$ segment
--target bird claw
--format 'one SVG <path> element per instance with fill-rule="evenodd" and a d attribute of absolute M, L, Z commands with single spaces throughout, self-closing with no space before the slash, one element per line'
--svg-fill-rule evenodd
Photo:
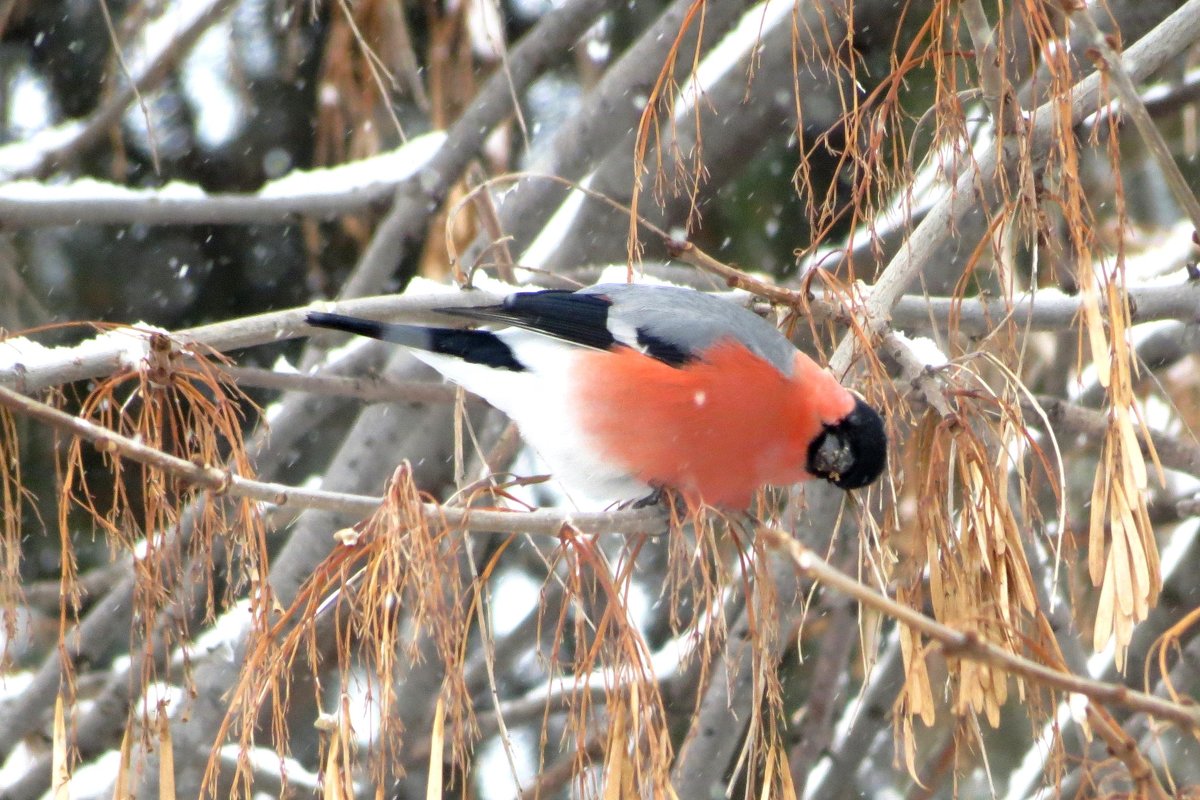
<path fill-rule="evenodd" d="M 660 504 L 666 496 L 666 492 L 664 488 L 660 487 L 655 489 L 647 496 L 628 502 L 622 506 L 631 509 L 641 509 L 646 508 Z"/>
<path fill-rule="evenodd" d="M 657 487 L 648 496 L 625 502 L 616 507 L 620 510 L 633 510 L 649 508 L 656 506 L 662 506 L 663 510 L 669 513 L 673 510 L 676 516 L 682 519 L 689 513 L 688 505 L 683 495 L 678 492 L 662 487 Z"/>

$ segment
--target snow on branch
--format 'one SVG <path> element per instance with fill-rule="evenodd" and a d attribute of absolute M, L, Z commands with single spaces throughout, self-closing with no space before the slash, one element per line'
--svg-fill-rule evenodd
<path fill-rule="evenodd" d="M 61 225 L 131 223 L 154 224 L 244 224 L 254 222 L 286 222 L 300 215 L 326 217 L 355 212 L 390 199 L 400 183 L 418 172 L 432 157 L 445 140 L 444 132 L 434 132 L 414 139 L 395 149 L 372 157 L 334 167 L 294 171 L 249 194 L 208 194 L 195 184 L 173 181 L 159 188 L 136 189 L 86 177 L 64 183 L 51 183 L 34 180 L 15 181 L 0 186 L 0 217 L 8 229 Z"/>
<path fill-rule="evenodd" d="M 63 162 L 94 144 L 117 124 L 126 110 L 140 95 L 161 83 L 204 33 L 237 5 L 236 0 L 196 0 L 175 5 L 173 13 L 154 22 L 156 31 L 171 35 L 149 37 L 155 44 L 138 59 L 137 69 L 132 82 L 125 82 L 106 99 L 102 101 L 87 119 L 67 122 L 24 141 L 0 147 L 0 179 L 9 180 L 44 175 L 59 168 Z"/>

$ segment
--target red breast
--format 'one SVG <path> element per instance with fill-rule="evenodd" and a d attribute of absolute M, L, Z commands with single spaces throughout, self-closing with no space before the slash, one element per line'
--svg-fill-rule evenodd
<path fill-rule="evenodd" d="M 679 488 L 690 498 L 732 508 L 744 508 L 762 484 L 786 485 L 811 477 L 804 469 L 808 447 L 824 428 L 847 415 L 855 406 L 854 396 L 804 354 L 797 352 L 793 375 L 789 377 L 733 339 L 720 341 L 695 361 L 676 368 L 629 348 L 581 352 L 574 364 L 571 384 L 577 389 L 571 399 L 586 437 L 599 452 L 649 485 Z"/>

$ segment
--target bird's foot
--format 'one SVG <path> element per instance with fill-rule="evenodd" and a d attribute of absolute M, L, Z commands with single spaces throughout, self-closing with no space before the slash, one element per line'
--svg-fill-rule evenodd
<path fill-rule="evenodd" d="M 664 488 L 660 487 L 655 489 L 647 496 L 623 504 L 622 508 L 637 509 L 647 508 L 662 503 L 667 494 Z"/>
<path fill-rule="evenodd" d="M 616 507 L 621 510 L 633 510 L 661 506 L 664 511 L 681 520 L 687 518 L 691 511 L 683 494 L 664 487 L 657 487 L 649 494 L 643 497 L 625 502 Z"/>

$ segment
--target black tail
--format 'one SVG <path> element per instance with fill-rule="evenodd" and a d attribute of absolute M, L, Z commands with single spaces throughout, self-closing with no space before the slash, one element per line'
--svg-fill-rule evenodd
<path fill-rule="evenodd" d="M 306 316 L 306 321 L 309 325 L 337 330 L 387 341 L 396 341 L 402 344 L 410 344 L 409 341 L 396 339 L 388 329 L 393 327 L 410 329 L 415 332 L 422 329 L 415 326 L 394 326 L 387 323 L 339 314 L 322 312 L 309 312 Z M 420 346 L 418 343 L 411 346 Z"/>
<path fill-rule="evenodd" d="M 306 322 L 312 326 L 328 328 L 395 343 L 412 348 L 456 357 L 468 362 L 481 364 L 500 369 L 523 371 L 526 367 L 517 360 L 511 348 L 490 331 L 437 328 L 380 322 L 345 315 L 322 312 L 308 312 Z"/>

